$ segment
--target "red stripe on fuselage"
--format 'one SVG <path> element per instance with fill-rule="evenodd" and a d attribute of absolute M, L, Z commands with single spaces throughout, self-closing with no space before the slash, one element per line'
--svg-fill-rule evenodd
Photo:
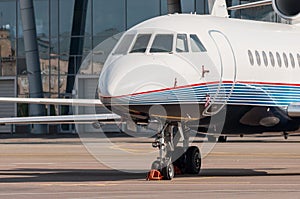
<path fill-rule="evenodd" d="M 187 85 L 175 87 L 162 89 L 148 91 L 136 93 L 123 95 L 117 96 L 106 96 L 98 95 L 102 98 L 118 98 L 129 97 L 138 95 L 142 95 L 147 94 L 161 92 L 165 91 L 176 90 L 184 88 L 188 88 L 193 87 L 207 85 L 215 84 L 219 84 L 221 82 L 217 82 L 217 81 L 215 82 L 208 82 L 196 84 Z M 223 81 L 222 84 L 247 84 L 251 85 L 255 84 L 264 85 L 283 86 L 300 86 L 300 84 L 281 83 L 269 82 L 259 82 L 241 81 L 234 82 L 232 81 Z"/>

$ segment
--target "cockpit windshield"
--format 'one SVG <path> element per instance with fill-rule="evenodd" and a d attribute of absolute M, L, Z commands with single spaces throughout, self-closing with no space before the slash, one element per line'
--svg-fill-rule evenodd
<path fill-rule="evenodd" d="M 190 35 L 191 47 L 192 52 L 204 52 L 208 51 L 206 49 L 197 36 L 198 35 L 192 34 Z"/>
<path fill-rule="evenodd" d="M 139 34 L 131 51 L 129 52 L 132 53 L 145 53 L 147 49 L 147 47 L 151 37 L 151 34 Z"/>
<path fill-rule="evenodd" d="M 184 52 L 188 52 L 189 50 L 188 51 L 188 46 L 187 35 L 185 34 L 179 34 L 177 35 L 176 48 L 176 52 L 180 53 Z"/>
<path fill-rule="evenodd" d="M 172 52 L 173 42 L 173 34 L 160 34 L 156 35 L 150 50 L 150 53 L 169 52 Z"/>
<path fill-rule="evenodd" d="M 141 34 L 128 34 L 124 36 L 122 40 L 119 44 L 114 53 L 115 54 L 124 55 L 128 53 L 141 53 L 145 53 L 149 51 L 151 53 L 169 53 L 173 52 L 173 48 L 176 53 L 189 53 L 204 52 L 208 52 L 196 34 L 180 34 L 182 33 L 175 34 L 171 34 L 163 33 L 159 34 L 145 33 Z M 175 41 L 174 39 L 175 36 Z"/>
<path fill-rule="evenodd" d="M 114 53 L 114 54 L 119 55 L 123 55 L 127 54 L 128 50 L 132 43 L 135 36 L 134 34 L 129 34 L 125 35 L 122 39 L 120 43 L 116 49 Z"/>

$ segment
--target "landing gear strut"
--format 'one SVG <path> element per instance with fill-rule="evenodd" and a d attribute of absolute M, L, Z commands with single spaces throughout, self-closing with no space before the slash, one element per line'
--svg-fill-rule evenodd
<path fill-rule="evenodd" d="M 156 161 L 152 162 L 151 170 L 148 174 L 147 180 L 159 180 L 163 179 L 166 180 L 170 180 L 177 174 L 182 174 L 186 173 L 191 174 L 199 174 L 201 167 L 201 155 L 200 151 L 198 147 L 194 146 L 189 147 L 189 131 L 185 131 L 181 123 L 175 124 L 165 124 L 161 131 L 157 135 L 156 141 L 152 143 L 152 146 L 159 149 L 159 156 Z M 181 138 L 183 141 L 183 146 L 177 146 Z"/>

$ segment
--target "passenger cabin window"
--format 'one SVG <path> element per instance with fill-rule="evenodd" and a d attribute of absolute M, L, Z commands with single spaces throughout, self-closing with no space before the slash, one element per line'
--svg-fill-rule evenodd
<path fill-rule="evenodd" d="M 253 65 L 254 65 L 254 60 L 252 52 L 249 50 L 248 49 L 248 53 L 250 64 Z"/>
<path fill-rule="evenodd" d="M 192 52 L 207 52 L 207 50 L 206 49 L 197 36 L 198 35 L 192 34 L 190 36 L 191 48 Z"/>
<path fill-rule="evenodd" d="M 268 61 L 267 56 L 264 50 L 262 53 L 265 66 L 267 67 L 268 65 Z"/>
<path fill-rule="evenodd" d="M 283 57 L 286 68 L 288 68 L 288 59 L 286 53 L 283 53 Z"/>
<path fill-rule="evenodd" d="M 298 64 L 300 68 L 300 54 L 297 54 Z"/>
<path fill-rule="evenodd" d="M 156 35 L 151 48 L 150 51 L 152 53 L 170 52 L 172 52 L 173 42 L 173 35 L 171 34 L 160 34 Z"/>
<path fill-rule="evenodd" d="M 131 53 L 145 53 L 147 49 L 147 47 L 151 37 L 151 34 L 139 34 L 137 37 L 134 45 L 130 52 Z"/>
<path fill-rule="evenodd" d="M 280 54 L 277 52 L 276 54 L 277 60 L 279 67 L 282 67 L 282 62 Z"/>
<path fill-rule="evenodd" d="M 131 44 L 132 44 L 133 40 L 135 36 L 136 35 L 130 34 L 126 35 L 125 35 L 120 42 L 114 53 L 115 54 L 123 55 L 127 53 Z"/>
<path fill-rule="evenodd" d="M 188 52 L 188 48 L 187 35 L 185 34 L 179 34 L 177 35 L 176 46 L 176 52 L 180 52 L 178 53 L 184 52 Z"/>
<path fill-rule="evenodd" d="M 272 66 L 275 67 L 275 61 L 274 56 L 272 52 L 269 52 L 270 61 Z"/>
<path fill-rule="evenodd" d="M 260 67 L 261 64 L 261 59 L 260 55 L 258 51 L 255 51 L 255 52 L 257 63 Z"/>
<path fill-rule="evenodd" d="M 292 53 L 289 54 L 290 58 L 292 67 L 295 68 L 295 61 L 294 57 Z"/>

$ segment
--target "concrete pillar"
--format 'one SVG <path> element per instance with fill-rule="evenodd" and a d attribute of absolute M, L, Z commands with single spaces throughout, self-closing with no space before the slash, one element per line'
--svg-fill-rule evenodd
<path fill-rule="evenodd" d="M 33 4 L 33 0 L 20 0 L 20 10 L 23 30 L 24 40 L 24 44 L 26 60 L 28 77 L 29 85 L 29 97 L 34 98 L 43 98 L 43 92 L 41 74 L 39 55 L 38 49 L 36 27 L 35 18 Z M 45 105 L 29 105 L 29 116 L 41 116 L 45 115 Z M 33 125 L 31 132 L 34 134 L 43 134 L 48 133 L 47 125 Z"/>

